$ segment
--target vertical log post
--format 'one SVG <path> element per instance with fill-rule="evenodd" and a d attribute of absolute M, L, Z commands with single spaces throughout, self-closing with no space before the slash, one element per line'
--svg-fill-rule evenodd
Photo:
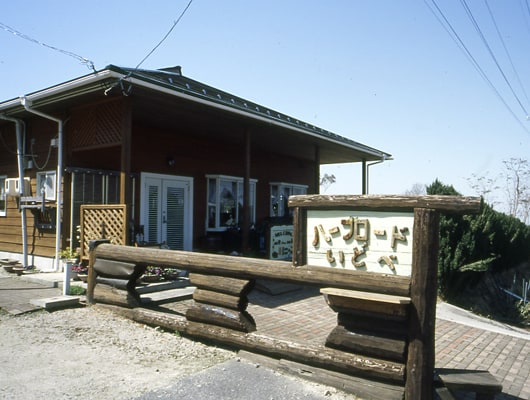
<path fill-rule="evenodd" d="M 94 293 L 96 282 L 97 277 L 97 273 L 94 268 L 95 258 L 96 260 L 95 254 L 95 250 L 98 245 L 104 243 L 110 243 L 111 240 L 101 239 L 99 240 L 90 240 L 88 248 L 89 250 L 88 279 L 87 277 L 87 289 L 86 298 L 88 304 L 94 304 Z"/>
<path fill-rule="evenodd" d="M 410 400 L 431 400 L 433 396 L 433 378 L 435 358 L 435 323 L 437 288 L 437 266 L 439 239 L 439 213 L 434 209 L 416 208 L 414 212 L 414 229 L 411 286 L 411 305 L 409 324 L 409 340 L 406 376 L 405 399 Z"/>
<path fill-rule="evenodd" d="M 306 231 L 307 223 L 306 218 L 307 212 L 305 208 L 299 207 L 294 207 L 293 214 L 293 251 L 292 255 L 293 259 L 293 266 L 304 266 L 307 262 L 305 247 L 306 235 L 307 235 Z"/>

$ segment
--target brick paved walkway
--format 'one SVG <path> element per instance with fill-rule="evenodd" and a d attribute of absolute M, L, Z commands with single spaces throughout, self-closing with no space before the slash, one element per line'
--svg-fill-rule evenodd
<path fill-rule="evenodd" d="M 530 400 L 530 340 L 528 340 L 475 328 L 441 319 L 436 319 L 436 367 L 480 369 L 490 371 L 503 385 L 503 393 L 496 398 L 499 400 Z M 275 297 L 255 290 L 250 294 L 248 311 L 255 318 L 258 330 L 262 334 L 295 341 L 306 340 L 318 343 L 324 343 L 326 337 L 336 324 L 336 314 L 327 305 L 324 299 L 314 287 L 288 293 Z M 460 400 L 474 399 L 470 394 L 458 393 L 456 397 Z"/>
<path fill-rule="evenodd" d="M 511 336 L 479 329 L 443 320 L 437 318 L 436 325 L 436 367 L 480 369 L 487 370 L 502 382 L 503 388 L 503 394 L 496 399 L 530 399 L 530 340 L 523 339 Z"/>

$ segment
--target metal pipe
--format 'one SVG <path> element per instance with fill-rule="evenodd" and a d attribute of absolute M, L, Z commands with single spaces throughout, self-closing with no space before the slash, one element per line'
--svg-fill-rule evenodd
<path fill-rule="evenodd" d="M 6 116 L 0 114 L 1 119 L 15 123 L 16 129 L 17 155 L 17 160 L 19 176 L 19 181 L 20 195 L 21 197 L 25 195 L 24 174 L 24 167 L 23 163 L 24 151 L 25 125 L 22 120 Z M 23 207 L 20 211 L 21 213 L 21 219 L 23 254 L 23 259 L 22 263 L 24 268 L 28 268 L 28 256 L 27 233 L 27 224 L 26 211 Z"/>
<path fill-rule="evenodd" d="M 362 193 L 365 194 L 369 194 L 369 167 L 373 166 L 374 165 L 382 163 L 387 160 L 387 157 L 383 155 L 382 159 L 365 165 L 365 162 L 363 162 L 363 170 L 366 169 L 366 183 L 365 185 L 366 193 Z"/>
<path fill-rule="evenodd" d="M 21 105 L 29 112 L 55 122 L 58 124 L 58 142 L 57 146 L 58 150 L 57 168 L 56 177 L 56 205 L 57 209 L 56 216 L 56 232 L 55 255 L 55 270 L 59 272 L 59 254 L 61 250 L 61 230 L 62 226 L 61 215 L 61 203 L 62 205 L 61 196 L 62 177 L 63 163 L 63 122 L 62 120 L 33 109 L 32 106 L 31 101 L 25 97 L 21 97 L 20 100 Z M 67 295 L 69 292 L 70 273 L 69 268 L 65 268 L 64 275 L 63 290 L 63 294 Z"/>

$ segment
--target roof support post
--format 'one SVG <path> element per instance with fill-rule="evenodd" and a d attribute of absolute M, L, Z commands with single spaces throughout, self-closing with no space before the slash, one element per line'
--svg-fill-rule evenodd
<path fill-rule="evenodd" d="M 315 145 L 315 153 L 314 174 L 314 194 L 320 194 L 320 178 L 321 180 L 320 173 L 320 147 L 317 145 Z"/>
<path fill-rule="evenodd" d="M 362 194 L 364 195 L 368 194 L 367 188 L 368 188 L 367 182 L 368 176 L 368 172 L 366 160 L 363 160 L 362 163 Z"/>
<path fill-rule="evenodd" d="M 243 202 L 242 234 L 242 250 L 244 254 L 248 253 L 249 247 L 250 214 L 250 192 L 251 158 L 251 138 L 250 129 L 246 128 L 244 135 L 244 179 Z"/>
<path fill-rule="evenodd" d="M 126 226 L 131 219 L 132 211 L 130 206 L 132 197 L 135 195 L 131 193 L 131 183 L 130 179 L 131 167 L 132 130 L 132 111 L 131 102 L 126 96 L 123 100 L 123 104 L 121 124 L 121 141 L 120 174 L 120 203 L 126 205 Z M 126 229 L 126 243 L 129 243 L 129 229 Z"/>

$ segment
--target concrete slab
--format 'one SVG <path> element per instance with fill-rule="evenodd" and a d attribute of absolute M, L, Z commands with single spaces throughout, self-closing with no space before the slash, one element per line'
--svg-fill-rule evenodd
<path fill-rule="evenodd" d="M 18 278 L 25 282 L 36 283 L 45 287 L 58 288 L 59 286 L 59 282 L 62 282 L 63 277 L 63 273 L 25 273 Z"/>
<path fill-rule="evenodd" d="M 67 296 L 61 295 L 63 296 L 59 296 L 48 298 L 31 299 L 29 303 L 33 305 L 47 310 L 51 310 L 69 307 L 73 307 L 79 304 L 80 300 L 80 296 Z"/>
<path fill-rule="evenodd" d="M 190 284 L 189 279 L 185 278 L 182 278 L 177 280 L 171 281 L 165 281 L 139 286 L 136 287 L 136 291 L 141 295 L 143 294 L 156 292 L 174 289 L 188 287 Z"/>
<path fill-rule="evenodd" d="M 172 302 L 176 302 L 182 300 L 191 299 L 194 291 L 197 287 L 189 286 L 188 287 L 180 288 L 165 290 L 157 292 L 153 292 L 146 294 L 141 295 L 142 303 L 147 303 L 154 302 L 159 303 Z"/>

